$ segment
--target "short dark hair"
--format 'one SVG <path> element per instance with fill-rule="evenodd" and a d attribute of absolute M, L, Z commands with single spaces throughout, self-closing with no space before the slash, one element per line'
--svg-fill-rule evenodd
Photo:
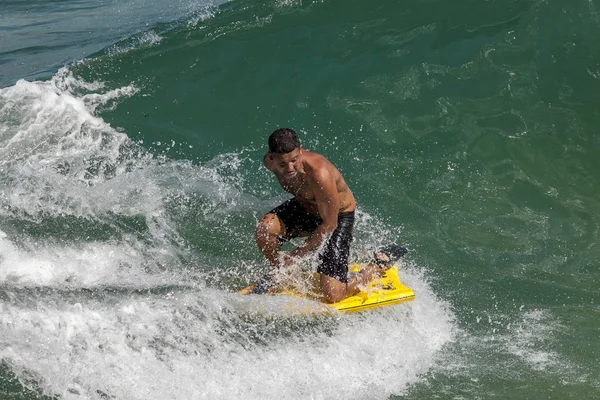
<path fill-rule="evenodd" d="M 268 139 L 269 153 L 284 154 L 289 153 L 301 146 L 300 142 L 295 131 L 291 129 L 287 128 L 279 128 L 273 132 Z"/>

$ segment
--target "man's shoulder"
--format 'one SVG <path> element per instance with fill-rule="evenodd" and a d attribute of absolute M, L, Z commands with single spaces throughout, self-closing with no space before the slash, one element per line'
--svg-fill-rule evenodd
<path fill-rule="evenodd" d="M 321 179 L 331 176 L 335 177 L 337 174 L 337 170 L 335 166 L 323 156 L 317 153 L 309 152 L 307 159 L 307 167 L 309 167 L 305 169 L 309 176 L 314 179 Z"/>
<path fill-rule="evenodd" d="M 306 151 L 303 153 L 310 166 L 314 168 L 328 168 L 333 165 L 326 158 L 326 157 L 318 153 Z"/>

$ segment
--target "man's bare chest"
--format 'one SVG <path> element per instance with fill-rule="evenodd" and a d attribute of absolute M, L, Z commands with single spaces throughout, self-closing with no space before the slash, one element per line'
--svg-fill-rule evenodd
<path fill-rule="evenodd" d="M 309 186 L 308 182 L 305 180 L 298 181 L 284 182 L 280 181 L 282 188 L 289 193 L 300 199 L 310 201 L 315 199 L 315 195 L 313 190 Z"/>

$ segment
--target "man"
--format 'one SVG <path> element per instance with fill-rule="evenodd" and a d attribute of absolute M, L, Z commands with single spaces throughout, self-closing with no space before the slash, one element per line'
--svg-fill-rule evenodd
<path fill-rule="evenodd" d="M 264 166 L 274 173 L 283 189 L 294 196 L 262 217 L 257 225 L 255 234 L 257 245 L 273 268 L 285 267 L 291 265 L 295 258 L 302 257 L 319 250 L 323 246 L 319 256 L 320 289 L 325 299 L 330 302 L 337 302 L 360 291 L 359 286 L 369 283 L 373 278 L 375 271 L 374 267 L 370 266 L 360 273 L 348 278 L 348 258 L 355 216 L 356 203 L 353 194 L 337 168 L 321 155 L 304 150 L 295 132 L 291 129 L 281 128 L 273 132 L 268 139 L 269 150 L 264 159 Z M 279 250 L 279 242 L 301 236 L 309 236 L 304 244 L 280 257 Z"/>

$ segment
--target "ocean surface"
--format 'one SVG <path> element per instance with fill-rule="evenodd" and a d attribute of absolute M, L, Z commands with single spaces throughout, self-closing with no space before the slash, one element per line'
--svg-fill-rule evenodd
<path fill-rule="evenodd" d="M 163 399 L 600 399 L 600 0 L 384 0 L 373 2 L 350 0 L 235 0 L 227 3 L 196 0 L 2 0 L 0 7 L 0 399 Z M 376 247 L 393 241 L 410 249 L 400 266 L 400 278 L 417 293 L 413 302 L 357 314 L 306 315 L 303 301 L 272 296 L 242 296 L 234 293 L 268 270 L 252 238 L 257 219 L 288 197 L 262 165 L 268 135 L 279 126 L 296 129 L 306 149 L 323 154 L 339 168 L 358 200 L 358 214 L 351 259 L 365 262 Z"/>

